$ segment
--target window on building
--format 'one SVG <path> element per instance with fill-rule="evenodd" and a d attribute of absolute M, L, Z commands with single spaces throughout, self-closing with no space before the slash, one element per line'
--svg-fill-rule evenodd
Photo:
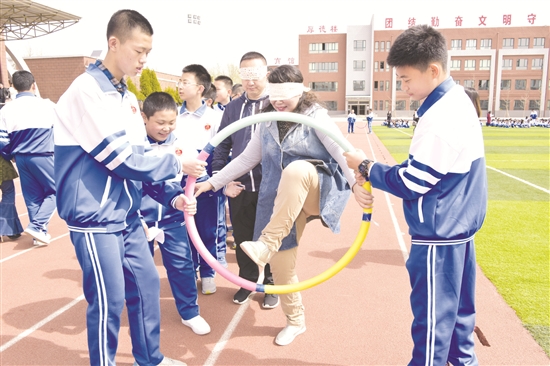
<path fill-rule="evenodd" d="M 380 52 L 384 52 L 385 50 L 385 43 L 386 42 L 382 41 L 380 43 Z"/>
<path fill-rule="evenodd" d="M 385 100 L 384 103 L 385 107 L 384 109 L 386 110 L 390 110 L 390 102 L 389 100 Z"/>
<path fill-rule="evenodd" d="M 460 85 L 460 80 L 456 79 L 455 81 L 456 85 Z"/>
<path fill-rule="evenodd" d="M 374 72 L 378 72 L 379 70 L 379 63 L 380 62 L 376 61 L 374 63 Z"/>
<path fill-rule="evenodd" d="M 492 39 L 488 38 L 490 39 L 481 39 L 480 44 L 480 49 L 491 49 L 492 45 Z"/>
<path fill-rule="evenodd" d="M 504 38 L 502 48 L 504 48 L 509 49 L 514 47 L 514 39 L 512 38 Z"/>
<path fill-rule="evenodd" d="M 378 87 L 379 83 L 378 81 L 374 81 L 374 91 L 378 91 Z"/>
<path fill-rule="evenodd" d="M 459 71 L 461 68 L 461 60 L 453 59 L 455 60 L 451 60 L 451 63 L 450 70 L 455 71 Z"/>
<path fill-rule="evenodd" d="M 354 59 L 353 64 L 354 71 L 364 71 L 366 68 L 366 60 L 355 60 Z"/>
<path fill-rule="evenodd" d="M 525 104 L 524 100 L 514 100 L 514 110 L 521 110 L 521 111 L 525 110 Z"/>
<path fill-rule="evenodd" d="M 384 81 L 380 81 L 379 84 L 379 91 L 384 91 Z"/>
<path fill-rule="evenodd" d="M 535 37 L 534 40 L 533 48 L 544 48 L 545 42 L 545 38 L 543 37 Z"/>
<path fill-rule="evenodd" d="M 386 41 L 386 49 L 389 53 L 391 47 L 391 43 L 390 41 Z"/>
<path fill-rule="evenodd" d="M 379 43 L 377 40 L 374 44 L 374 51 L 377 52 L 379 51 Z"/>
<path fill-rule="evenodd" d="M 324 101 L 324 103 L 326 106 L 327 110 L 332 111 L 336 111 L 337 109 L 337 101 Z"/>
<path fill-rule="evenodd" d="M 385 67 L 385 63 L 386 62 L 382 61 L 380 63 L 380 71 L 384 71 Z"/>
<path fill-rule="evenodd" d="M 541 58 L 536 58 L 532 59 L 532 65 L 531 69 L 534 70 L 541 70 L 542 68 L 543 63 L 543 59 Z"/>
<path fill-rule="evenodd" d="M 334 72 L 338 72 L 338 63 L 336 62 L 315 62 L 313 63 L 309 63 L 309 72 L 312 73 L 317 73 Z"/>
<path fill-rule="evenodd" d="M 466 42 L 466 49 L 469 50 L 473 50 L 477 49 L 477 39 L 467 39 Z"/>
<path fill-rule="evenodd" d="M 512 68 L 513 60 L 511 59 L 503 59 L 502 62 L 502 70 L 511 70 Z"/>
<path fill-rule="evenodd" d="M 510 90 L 511 88 L 511 80 L 507 79 L 505 80 L 501 80 L 501 90 Z"/>
<path fill-rule="evenodd" d="M 521 58 L 517 60 L 516 65 L 516 70 L 526 70 L 527 68 L 528 60 L 525 58 Z"/>
<path fill-rule="evenodd" d="M 475 70 L 476 60 L 465 60 L 465 63 L 464 70 Z"/>
<path fill-rule="evenodd" d="M 530 84 L 530 90 L 540 90 L 541 88 L 541 79 L 531 79 Z"/>
<path fill-rule="evenodd" d="M 489 80 L 479 80 L 478 83 L 478 90 L 489 90 Z"/>
<path fill-rule="evenodd" d="M 401 80 L 397 80 L 396 83 L 396 90 L 401 90 L 402 82 Z"/>
<path fill-rule="evenodd" d="M 509 110 L 510 104 L 509 100 L 500 100 L 500 107 L 499 105 L 500 110 Z"/>
<path fill-rule="evenodd" d="M 518 48 L 529 48 L 529 38 L 519 38 L 518 41 Z"/>
<path fill-rule="evenodd" d="M 526 90 L 526 86 L 527 80 L 525 79 L 516 79 L 515 82 L 515 90 Z"/>
<path fill-rule="evenodd" d="M 410 103 L 410 110 L 415 110 L 419 108 L 419 102 L 416 100 L 411 100 Z"/>
<path fill-rule="evenodd" d="M 404 100 L 397 100 L 395 106 L 396 110 L 405 110 L 406 108 L 406 101 Z"/>
<path fill-rule="evenodd" d="M 464 80 L 464 83 L 463 84 L 464 88 L 474 88 L 474 80 Z"/>
<path fill-rule="evenodd" d="M 385 71 L 388 72 L 389 70 L 389 65 L 386 61 L 385 66 Z"/>
<path fill-rule="evenodd" d="M 373 101 L 373 110 L 378 110 L 378 101 Z"/>
<path fill-rule="evenodd" d="M 481 59 L 479 65 L 479 70 L 490 70 L 491 64 L 491 60 L 489 59 Z"/>
<path fill-rule="evenodd" d="M 480 100 L 480 106 L 481 110 L 488 110 L 488 100 L 486 99 L 482 100 Z"/>
<path fill-rule="evenodd" d="M 462 48 L 462 40 L 460 39 L 454 39 L 452 40 L 451 41 L 451 50 L 461 50 Z"/>
<path fill-rule="evenodd" d="M 310 81 L 309 86 L 311 90 L 317 92 L 321 92 L 328 91 L 333 92 L 338 90 L 338 82 L 311 82 Z"/>
<path fill-rule="evenodd" d="M 363 80 L 354 80 L 353 83 L 353 90 L 356 91 L 364 91 L 365 89 L 365 81 Z"/>
<path fill-rule="evenodd" d="M 390 90 L 389 82 L 390 83 L 389 81 L 385 81 L 385 86 L 386 90 Z"/>
<path fill-rule="evenodd" d="M 364 51 L 366 48 L 366 40 L 354 40 L 354 51 Z"/>
<path fill-rule="evenodd" d="M 540 100 L 529 100 L 529 109 L 532 110 L 540 110 Z"/>
<path fill-rule="evenodd" d="M 337 53 L 338 51 L 338 43 L 336 42 L 333 42 L 329 43 L 310 43 L 309 46 L 309 53 Z"/>

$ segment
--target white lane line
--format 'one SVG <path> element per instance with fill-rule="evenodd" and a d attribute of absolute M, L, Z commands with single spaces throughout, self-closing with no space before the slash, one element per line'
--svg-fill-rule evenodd
<path fill-rule="evenodd" d="M 0 353 L 1 353 L 31 334 L 36 330 L 40 328 L 60 315 L 64 313 L 84 299 L 84 295 L 83 294 L 66 305 L 50 315 L 26 330 L 14 338 L 4 344 L 0 348 Z"/>
<path fill-rule="evenodd" d="M 502 171 L 497 169 L 490 166 L 486 166 L 486 168 L 493 170 L 509 177 L 517 180 L 532 187 L 540 190 L 546 193 L 550 194 L 550 190 L 541 187 L 522 179 Z M 409 134 L 397 129 L 397 131 L 409 136 L 412 136 L 412 134 Z M 523 161 L 521 160 L 512 160 L 515 161 Z M 547 161 L 545 160 L 538 160 L 541 161 Z M 532 160 L 527 160 L 530 161 L 534 161 Z"/>
<path fill-rule="evenodd" d="M 224 332 L 221 337 L 215 345 L 208 359 L 204 362 L 204 366 L 213 366 L 216 362 L 221 353 L 227 344 L 233 333 L 240 322 L 244 314 L 250 305 L 250 301 L 245 304 L 239 306 L 239 310 L 236 312 L 231 321 Z"/>
<path fill-rule="evenodd" d="M 44 245 L 40 245 L 38 246 L 34 246 L 30 248 L 19 252 L 8 257 L 4 258 L 0 260 L 0 263 L 3 263 L 18 256 L 26 253 L 34 249 L 44 247 Z M 69 233 L 65 233 L 65 234 L 59 236 L 52 239 L 51 238 L 50 244 L 54 241 L 69 235 Z"/>
<path fill-rule="evenodd" d="M 402 232 L 399 225 L 394 211 L 392 206 L 393 206 L 390 200 L 389 194 L 385 191 L 384 193 L 386 201 L 392 221 L 400 249 L 400 250 L 405 262 L 408 260 L 409 256 L 407 248 L 404 241 Z M 370 138 L 367 135 L 367 139 L 371 151 L 371 155 L 376 163 L 377 161 Z"/>
<path fill-rule="evenodd" d="M 534 188 L 538 189 L 548 194 L 550 194 L 550 190 L 543 188 L 527 181 L 505 172 L 497 169 L 490 166 L 486 166 L 486 168 L 495 171 L 511 178 L 519 181 Z"/>

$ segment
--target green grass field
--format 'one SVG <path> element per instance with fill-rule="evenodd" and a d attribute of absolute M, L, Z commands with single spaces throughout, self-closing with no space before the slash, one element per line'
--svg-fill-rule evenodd
<path fill-rule="evenodd" d="M 489 190 L 489 198 L 487 215 L 483 227 L 476 236 L 476 246 L 477 260 L 483 272 L 491 281 L 508 304 L 513 308 L 524 325 L 550 357 L 550 193 L 550 129 L 542 128 L 518 129 L 507 129 L 491 127 L 483 127 Z M 381 126 L 372 128 L 398 163 L 408 159 L 408 151 L 411 140 L 412 129 L 391 129 Z M 541 188 L 542 190 L 505 175 L 501 171 Z"/>

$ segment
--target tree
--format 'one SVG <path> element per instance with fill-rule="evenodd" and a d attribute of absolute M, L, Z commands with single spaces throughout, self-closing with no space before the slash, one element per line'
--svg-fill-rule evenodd
<path fill-rule="evenodd" d="M 213 79 L 214 80 L 217 76 L 224 75 L 225 75 L 231 78 L 234 84 L 241 83 L 242 83 L 242 81 L 239 75 L 239 68 L 237 65 L 233 64 L 227 64 L 224 66 L 219 65 L 221 64 L 216 64 L 216 66 L 210 69 L 209 72 Z"/>
<path fill-rule="evenodd" d="M 182 105 L 183 103 L 183 102 L 180 97 L 178 91 L 174 88 L 170 87 L 166 87 L 164 91 L 172 96 L 178 105 Z"/>
<path fill-rule="evenodd" d="M 131 92 L 135 94 L 137 99 L 142 101 L 145 100 L 146 97 L 139 91 L 138 91 L 136 86 L 129 77 L 127 80 L 127 82 L 128 90 Z"/>
<path fill-rule="evenodd" d="M 155 71 L 145 68 L 147 69 L 143 69 L 140 79 L 141 93 L 146 97 L 154 92 L 162 91 L 160 84 L 156 75 Z"/>

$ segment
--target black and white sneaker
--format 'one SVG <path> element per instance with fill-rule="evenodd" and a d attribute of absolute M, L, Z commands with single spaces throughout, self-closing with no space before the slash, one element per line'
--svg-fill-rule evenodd
<path fill-rule="evenodd" d="M 233 302 L 240 305 L 247 303 L 254 294 L 254 292 L 248 290 L 243 288 L 240 288 L 235 294 L 233 298 Z"/>
<path fill-rule="evenodd" d="M 279 296 L 275 294 L 265 294 L 263 302 L 262 307 L 268 309 L 272 309 L 278 306 L 280 301 Z"/>

